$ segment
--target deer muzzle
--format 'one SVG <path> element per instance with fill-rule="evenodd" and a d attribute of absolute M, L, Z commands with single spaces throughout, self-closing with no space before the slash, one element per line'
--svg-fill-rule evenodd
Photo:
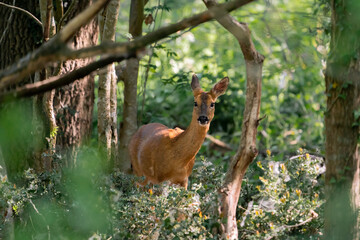
<path fill-rule="evenodd" d="M 206 116 L 200 116 L 197 120 L 200 125 L 205 125 L 209 123 L 209 118 Z"/>

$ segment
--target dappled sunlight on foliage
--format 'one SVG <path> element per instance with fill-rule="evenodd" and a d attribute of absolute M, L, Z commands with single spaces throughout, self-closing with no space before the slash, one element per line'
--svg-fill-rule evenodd
<path fill-rule="evenodd" d="M 85 238 L 107 239 L 111 237 L 115 239 L 146 239 L 150 237 L 161 239 L 218 239 L 220 222 L 218 211 L 219 201 L 217 192 L 223 181 L 225 171 L 221 162 L 216 163 L 216 157 L 208 160 L 202 156 L 198 157 L 190 182 L 188 190 L 167 183 L 139 188 L 136 184 L 139 178 L 119 172 L 108 174 L 103 171 L 99 159 L 99 154 L 94 149 L 85 148 L 79 152 L 76 168 L 62 172 L 54 172 L 37 175 L 30 169 L 24 173 L 26 181 L 25 187 L 11 185 L 3 175 L 0 190 L 1 200 L 0 211 L 5 218 L 0 227 L 5 233 L 10 231 L 12 219 L 20 222 L 15 231 L 16 239 L 23 239 L 24 236 L 44 239 L 60 236 L 64 239 Z M 320 174 L 323 172 L 322 159 L 304 152 L 284 162 L 274 162 L 270 156 L 252 165 L 259 175 L 254 176 L 250 170 L 243 182 L 248 185 L 249 179 L 256 178 L 256 186 L 247 192 L 251 197 L 249 202 L 242 202 L 238 212 L 240 236 L 245 239 L 263 239 L 267 237 L 297 236 L 300 234 L 308 236 L 318 236 L 322 225 L 323 182 Z"/>
<path fill-rule="evenodd" d="M 328 37 L 320 24 L 328 22 L 328 18 L 323 14 L 320 6 L 311 1 L 294 2 L 273 1 L 256 3 L 246 6 L 233 14 L 238 20 L 249 23 L 256 47 L 265 57 L 263 71 L 261 115 L 267 117 L 260 123 L 258 139 L 260 152 L 270 149 L 280 158 L 296 150 L 299 145 L 313 152 L 322 152 L 324 138 L 323 133 L 323 114 L 325 101 L 323 76 L 322 72 L 324 68 L 323 62 L 326 56 Z M 143 124 L 150 122 L 160 122 L 170 127 L 179 126 L 183 127 L 187 126 L 191 118 L 191 111 L 192 97 L 189 85 L 191 73 L 197 73 L 204 89 L 208 89 L 219 79 L 226 76 L 230 77 L 230 83 L 227 93 L 221 98 L 216 106 L 216 113 L 210 129 L 210 133 L 226 132 L 225 141 L 237 146 L 241 130 L 241 124 L 245 98 L 245 64 L 237 41 L 224 29 L 214 21 L 193 29 L 171 41 L 164 41 L 157 43 L 149 65 L 149 57 L 144 57 L 141 62 L 141 74 L 140 81 L 142 81 L 148 66 L 150 66 L 149 79 L 154 79 L 158 81 L 148 81 L 146 87 L 146 102 L 145 109 L 141 112 Z M 156 20 L 158 25 L 164 25 L 167 20 L 175 21 L 181 18 L 186 12 L 190 14 L 193 10 L 193 4 L 184 4 L 180 10 L 174 7 L 177 3 L 170 1 L 166 3 L 171 10 L 165 12 Z M 144 89 L 140 83 L 140 100 Z M 193 3 L 200 8 L 205 7 L 200 3 Z"/>
<path fill-rule="evenodd" d="M 246 64 L 238 40 L 214 20 L 175 33 L 149 45 L 138 55 L 139 67 L 136 100 L 133 105 L 139 121 L 132 121 L 135 127 L 155 122 L 174 128 L 185 129 L 190 124 L 194 100 L 190 82 L 193 74 L 198 76 L 203 89 L 207 91 L 223 77 L 229 77 L 229 85 L 226 92 L 215 104 L 215 114 L 207 133 L 227 146 L 222 149 L 207 137 L 197 155 L 187 189 L 165 183 L 142 187 L 138 183 L 144 179 L 123 172 L 110 166 L 119 154 L 117 143 L 111 142 L 114 151 L 108 161 L 98 148 L 99 141 L 98 120 L 99 81 L 97 75 L 94 89 L 83 90 L 96 93 L 90 107 L 83 111 L 90 113 L 94 106 L 93 119 L 78 119 L 91 124 L 91 129 L 69 128 L 73 133 L 87 135 L 80 141 L 71 139 L 61 147 L 49 148 L 49 138 L 62 137 L 61 124 L 70 126 L 72 121 L 63 119 L 66 110 L 71 118 L 80 114 L 65 103 L 56 117 L 61 123 L 51 131 L 42 112 L 36 109 L 36 104 L 42 105 L 40 97 L 1 104 L 0 112 L 0 239 L 220 239 L 224 221 L 221 214 L 220 190 L 239 146 L 241 136 L 246 93 Z M 250 146 L 257 157 L 248 167 L 243 178 L 236 216 L 239 239 L 322 239 L 324 232 L 325 179 L 325 154 L 324 119 L 329 111 L 326 107 L 327 90 L 341 91 L 354 87 L 351 83 L 331 83 L 326 90 L 324 77 L 330 39 L 330 15 L 328 1 L 304 0 L 300 1 L 266 0 L 253 2 L 231 13 L 236 20 L 248 24 L 256 50 L 265 57 L 262 67 L 260 119 L 257 124 L 256 146 Z M 144 22 L 141 36 L 207 9 L 203 1 L 148 0 L 144 10 Z M 117 112 L 112 113 L 114 127 L 112 137 L 124 131 L 124 93 L 124 77 L 118 79 L 115 99 Z M 116 42 L 131 43 L 134 39 L 128 28 L 130 1 L 122 1 L 116 29 Z M 115 63 L 118 77 L 125 74 L 126 61 Z M 353 130 L 360 125 L 360 109 L 355 109 L 354 114 Z M 345 95 L 339 94 L 333 102 L 346 99 Z M 351 170 L 346 168 L 338 171 L 342 182 L 342 174 Z M 337 183 L 334 177 L 328 182 Z M 78 98 L 69 93 L 68 98 Z M 95 76 L 105 69 L 98 69 Z M 66 94 L 67 90 L 56 90 Z"/>
<path fill-rule="evenodd" d="M 324 177 L 322 176 L 325 172 L 324 161 L 321 157 L 311 155 L 300 148 L 299 155 L 291 157 L 287 160 L 283 161 L 274 161 L 270 155 L 262 161 L 257 161 L 253 166 L 261 170 L 258 176 L 259 181 L 256 186 L 256 191 L 252 196 L 252 200 L 247 203 L 247 207 L 238 218 L 241 234 L 245 239 L 266 239 L 272 237 L 285 237 L 291 235 L 298 236 L 319 237 L 322 235 L 324 194 Z"/>

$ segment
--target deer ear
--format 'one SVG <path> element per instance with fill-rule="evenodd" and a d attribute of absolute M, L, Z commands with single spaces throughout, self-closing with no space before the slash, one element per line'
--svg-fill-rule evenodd
<path fill-rule="evenodd" d="M 197 94 L 201 92 L 202 92 L 201 86 L 200 85 L 199 80 L 196 74 L 193 74 L 192 78 L 191 87 L 195 96 Z"/>
<path fill-rule="evenodd" d="M 210 93 L 215 99 L 221 95 L 223 95 L 225 92 L 227 88 L 229 83 L 229 79 L 228 77 L 224 77 L 224 78 L 214 85 L 214 86 L 210 91 Z"/>

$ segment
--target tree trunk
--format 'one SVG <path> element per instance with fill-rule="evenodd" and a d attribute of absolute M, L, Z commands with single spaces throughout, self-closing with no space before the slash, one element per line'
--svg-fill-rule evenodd
<path fill-rule="evenodd" d="M 94 76 L 89 75 L 81 79 L 76 81 L 66 86 L 56 90 L 54 98 L 54 107 L 58 129 L 57 136 L 57 150 L 59 150 L 61 154 L 65 156 L 65 166 L 74 166 L 76 159 L 76 148 L 82 143 L 87 140 L 91 133 L 92 119 L 94 100 Z M 98 31 L 97 20 L 94 19 L 80 29 L 70 41 L 74 49 L 79 49 L 85 47 L 91 46 L 96 44 L 98 39 Z M 84 66 L 91 62 L 91 59 L 79 59 L 77 60 L 70 60 L 63 63 L 60 72 L 62 74 L 67 73 Z M 68 21 L 92 3 L 92 0 L 79 0 L 77 5 L 69 15 L 69 19 L 64 20 Z"/>
<path fill-rule="evenodd" d="M 99 74 L 98 103 L 98 132 L 99 148 L 106 153 L 107 164 L 111 167 L 110 161 L 115 159 L 117 152 L 117 97 L 116 93 L 117 79 L 115 72 L 115 65 L 114 63 L 106 67 L 106 72 Z M 114 42 L 115 40 L 116 25 L 120 7 L 120 0 L 111 0 L 109 3 L 103 14 L 100 25 L 101 39 L 103 42 L 108 41 Z"/>
<path fill-rule="evenodd" d="M 243 178 L 248 167 L 253 160 L 257 155 L 256 140 L 257 130 L 259 119 L 259 114 L 261 99 L 261 90 L 262 68 L 264 57 L 256 51 L 252 41 L 250 31 L 246 23 L 241 23 L 229 15 L 215 19 L 236 38 L 239 43 L 246 62 L 246 97 L 241 137 L 239 147 L 236 154 L 233 158 L 226 174 L 225 181 L 220 190 L 221 194 L 221 203 L 220 214 L 223 218 L 222 233 L 224 239 L 238 239 L 238 232 L 236 220 L 236 211 Z M 217 0 L 203 0 L 207 7 L 210 8 L 217 5 Z"/>
<path fill-rule="evenodd" d="M 38 150 L 34 156 L 34 160 L 39 164 L 38 168 L 40 172 L 47 171 L 51 171 L 53 166 L 53 157 L 55 152 L 56 142 L 56 134 L 57 128 L 54 110 L 53 105 L 53 101 L 55 90 L 52 90 L 44 93 L 34 97 L 34 112 L 38 113 L 33 120 L 38 126 L 43 128 L 43 135 L 38 137 L 41 139 L 47 139 L 47 144 L 42 146 L 42 149 L 38 149 Z M 43 37 L 44 43 L 54 36 L 56 28 L 54 22 L 50 20 L 52 19 L 52 13 L 53 5 L 52 0 L 39 0 L 39 4 L 42 26 L 43 24 Z M 35 81 L 41 81 L 48 78 L 52 73 L 52 68 L 48 66 L 48 68 L 36 73 Z M 42 116 L 41 120 L 40 122 L 37 116 Z"/>
<path fill-rule="evenodd" d="M 360 171 L 358 151 L 359 127 L 359 117 L 360 97 L 359 93 L 360 81 L 360 61 L 359 57 L 360 51 L 359 33 L 360 29 L 359 23 L 360 19 L 359 13 L 360 9 L 360 5 L 358 1 L 346 0 L 337 1 L 331 0 L 332 14 L 332 26 L 330 51 L 327 63 L 326 74 L 325 78 L 327 98 L 327 110 L 325 114 L 325 126 L 326 140 L 325 144 L 326 156 L 326 166 L 325 189 L 326 194 L 325 215 L 325 239 L 360 239 L 359 231 L 360 231 L 358 211 L 360 206 Z"/>
<path fill-rule="evenodd" d="M 0 126 L 2 130 L 0 134 L 0 146 L 2 150 L 4 160 L 9 180 L 18 184 L 21 183 L 21 176 L 28 167 L 36 168 L 37 163 L 33 159 L 33 153 L 45 143 L 39 136 L 43 135 L 42 129 L 31 125 L 34 114 L 32 110 L 33 106 L 31 99 L 25 99 L 15 103 L 8 103 L 1 106 L 2 113 L 0 115 L 3 117 L 17 106 L 18 113 L 22 115 L 15 118 L 1 119 L 4 121 L 10 121 L 8 126 Z M 38 47 L 42 39 L 42 28 L 35 20 L 22 12 L 0 5 L 0 13 L 3 19 L 0 23 L 0 69 L 3 69 L 21 58 Z M 7 0 L 4 3 L 11 5 L 15 5 L 30 12 L 39 19 L 39 13 L 37 12 L 38 0 L 21 1 Z M 34 75 L 32 75 L 22 81 L 18 86 L 34 81 Z M 10 127 L 12 123 L 14 128 Z"/>
<path fill-rule="evenodd" d="M 139 59 L 135 58 L 129 59 L 126 63 L 126 68 L 124 71 L 124 95 L 123 118 L 123 125 L 120 129 L 119 150 L 118 163 L 115 165 L 125 172 L 130 172 L 131 166 L 129 154 L 128 149 L 128 145 L 132 136 L 137 130 L 137 84 L 139 65 Z M 144 0 L 132 0 L 131 3 L 129 25 L 129 32 L 132 36 L 134 38 L 141 36 L 142 32 L 142 25 L 144 17 Z"/>

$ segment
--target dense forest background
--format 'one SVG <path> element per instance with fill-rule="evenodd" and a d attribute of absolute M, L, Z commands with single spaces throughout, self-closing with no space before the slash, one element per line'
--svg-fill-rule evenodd
<path fill-rule="evenodd" d="M 124 57 L 117 55 L 103 68 L 97 67 L 83 78 L 78 77 L 65 84 L 31 94 L 21 87 L 61 76 L 111 56 L 111 50 L 85 58 L 65 57 L 66 51 L 43 52 L 50 62 L 8 84 L 6 77 L 15 72 L 8 71 L 13 64 L 41 59 L 18 59 L 44 46 L 56 46 L 58 33 L 87 7 L 95 4 L 88 0 L 68 1 L 30 1 L 26 3 L 9 0 L 0 2 L 0 30 L 0 178 L 0 239 L 219 239 L 224 232 L 224 220 L 219 208 L 221 200 L 218 192 L 237 152 L 243 129 L 243 119 L 246 101 L 246 62 L 238 41 L 215 20 L 185 28 L 151 42 Z M 265 57 L 262 73 L 260 116 L 256 139 L 257 156 L 247 169 L 241 184 L 241 191 L 236 213 L 237 236 L 228 238 L 251 239 L 321 239 L 358 238 L 360 230 L 358 209 L 350 204 L 359 199 L 359 162 L 357 154 L 359 117 L 358 76 L 359 30 L 354 19 L 349 20 L 348 13 L 360 8 L 356 1 L 266 0 L 252 2 L 229 13 L 238 21 L 247 23 L 255 49 Z M 139 126 L 153 122 L 159 122 L 169 127 L 186 129 L 191 119 L 193 99 L 190 83 L 194 72 L 199 77 L 202 88 L 208 90 L 221 78 L 229 76 L 230 82 L 227 91 L 217 102 L 215 115 L 206 139 L 197 156 L 187 190 L 166 183 L 141 189 L 135 185 L 139 178 L 127 173 L 131 170 L 126 148 L 130 137 Z M 71 36 L 60 38 L 73 49 L 80 49 L 102 43 L 105 49 L 112 40 L 118 43 L 128 42 L 206 10 L 205 1 L 175 0 L 132 1 L 109 1 L 105 7 Z M 339 150 L 355 157 L 352 163 L 347 156 L 340 159 L 347 163 L 332 161 L 328 166 L 341 166 L 341 173 L 334 167 L 328 173 L 337 173 L 325 178 L 327 147 L 326 130 L 336 134 L 337 130 L 325 129 L 325 118 L 329 127 L 334 121 L 329 120 L 333 110 L 339 112 L 338 119 L 349 119 L 346 112 L 337 111 L 336 107 L 349 106 L 347 101 L 352 101 L 350 131 L 356 135 L 353 142 L 341 141 L 347 146 L 354 146 L 349 150 Z M 341 56 L 340 62 L 357 71 L 346 80 L 337 81 L 330 63 L 337 63 L 334 55 Z M 14 5 L 31 13 L 43 23 L 42 28 L 28 14 L 8 6 Z M 342 193 L 347 196 L 336 201 L 326 201 L 335 193 Z M 347 50 L 346 42 L 349 38 L 353 47 L 351 55 Z M 344 216 L 330 213 L 330 206 L 334 213 L 344 208 Z M 344 5 L 346 10 L 338 12 L 337 7 Z M 355 88 L 353 97 L 346 91 Z M 351 37 L 339 38 L 341 32 Z M 340 123 L 335 123 L 342 129 L 348 127 Z"/>

